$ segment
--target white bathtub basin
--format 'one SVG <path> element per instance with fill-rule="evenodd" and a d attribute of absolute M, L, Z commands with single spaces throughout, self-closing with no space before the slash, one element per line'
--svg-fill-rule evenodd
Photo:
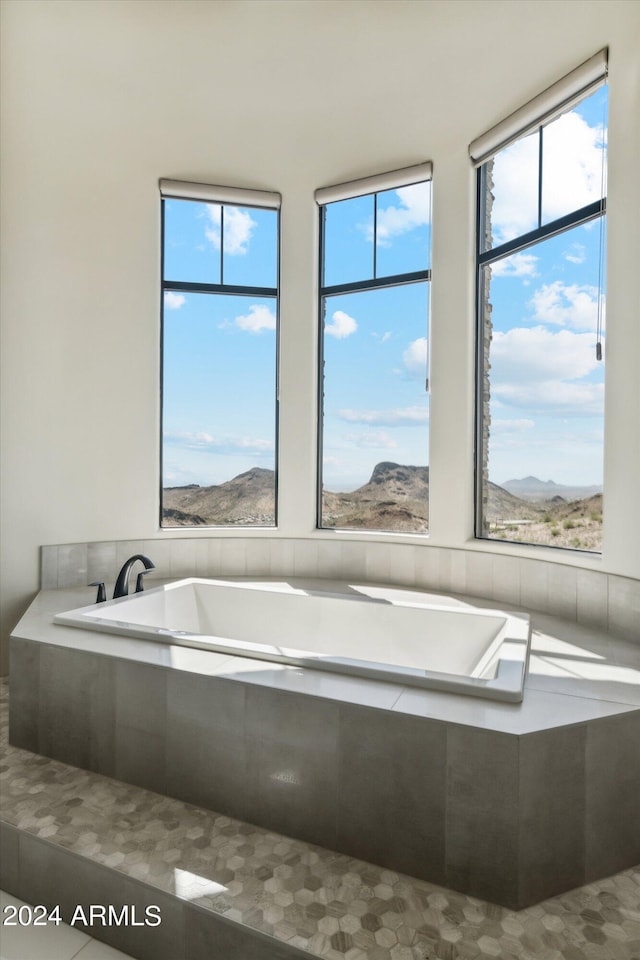
<path fill-rule="evenodd" d="M 395 599 L 403 591 L 393 591 L 394 600 L 382 599 L 383 589 L 351 584 L 347 594 L 324 590 L 302 590 L 285 583 L 273 584 L 223 581 L 188 578 L 141 593 L 55 615 L 55 623 L 254 658 L 515 702 L 522 699 L 530 639 L 529 617 L 494 610 L 462 609 L 425 603 Z"/>

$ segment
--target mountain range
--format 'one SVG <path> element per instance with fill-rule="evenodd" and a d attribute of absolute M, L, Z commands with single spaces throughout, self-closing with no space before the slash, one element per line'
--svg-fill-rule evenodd
<path fill-rule="evenodd" d="M 578 486 L 558 484 L 551 480 L 543 481 L 532 475 L 521 479 L 514 479 L 506 481 L 499 486 L 521 499 L 536 501 L 545 500 L 552 500 L 557 497 L 562 497 L 565 501 L 583 499 L 593 496 L 602 492 L 602 486 L 597 485 L 587 486 Z"/>
<path fill-rule="evenodd" d="M 429 468 L 383 461 L 375 466 L 368 482 L 355 490 L 347 492 L 323 491 L 323 526 L 415 532 L 426 532 L 428 525 Z M 230 524 L 235 525 L 274 525 L 275 475 L 273 470 L 255 467 L 224 483 L 208 486 L 190 485 L 164 488 L 163 521 L 165 526 Z M 543 514 L 559 521 L 566 517 L 571 501 L 593 499 L 590 510 L 602 510 L 598 487 L 571 487 L 530 477 L 500 485 L 489 483 L 487 519 L 490 523 L 507 518 L 538 522 Z"/>

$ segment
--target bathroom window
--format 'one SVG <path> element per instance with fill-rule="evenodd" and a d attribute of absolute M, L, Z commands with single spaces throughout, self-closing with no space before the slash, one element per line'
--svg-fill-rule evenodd
<path fill-rule="evenodd" d="M 426 533 L 428 529 L 429 307 L 431 228 L 431 164 L 423 164 L 401 171 L 316 191 L 320 215 L 320 354 L 318 526 L 322 528 L 377 530 L 401 533 Z"/>
<path fill-rule="evenodd" d="M 279 195 L 163 180 L 160 184 L 162 203 L 162 364 L 161 527 L 229 526 L 258 527 L 277 525 L 277 368 L 279 241 Z"/>
<path fill-rule="evenodd" d="M 476 534 L 480 538 L 600 552 L 602 540 L 605 314 L 605 246 L 607 114 L 606 55 L 604 51 L 470 146 L 478 167 L 477 298 L 478 320 L 477 483 Z"/>

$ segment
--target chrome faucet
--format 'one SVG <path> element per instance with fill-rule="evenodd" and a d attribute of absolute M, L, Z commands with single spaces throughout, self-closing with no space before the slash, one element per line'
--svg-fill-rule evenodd
<path fill-rule="evenodd" d="M 132 567 L 137 561 L 141 561 L 146 568 L 138 574 L 136 584 L 136 593 L 143 591 L 143 576 L 150 570 L 155 568 L 155 564 L 145 556 L 140 554 L 136 554 L 129 558 L 123 565 L 118 575 L 115 586 L 113 595 L 113 599 L 129 595 L 129 579 Z"/>

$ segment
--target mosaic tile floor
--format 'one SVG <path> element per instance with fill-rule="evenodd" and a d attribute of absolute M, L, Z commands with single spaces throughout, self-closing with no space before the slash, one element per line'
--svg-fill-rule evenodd
<path fill-rule="evenodd" d="M 0 681 L 0 805 L 5 822 L 168 892 L 271 935 L 315 956 L 332 960 L 454 960 L 640 960 L 640 868 L 627 871 L 518 912 L 503 908 L 168 798 L 11 747 L 8 743 L 8 683 Z"/>

